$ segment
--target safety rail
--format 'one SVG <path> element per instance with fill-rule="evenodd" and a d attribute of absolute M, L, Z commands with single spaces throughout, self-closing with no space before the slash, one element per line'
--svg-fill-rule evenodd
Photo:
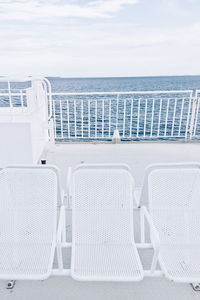
<path fill-rule="evenodd" d="M 9 114 L 14 112 L 29 113 L 32 107 L 39 109 L 41 102 L 45 103 L 46 107 L 46 118 L 50 121 L 54 123 L 54 130 L 50 129 L 51 140 L 58 142 L 105 141 L 120 140 L 124 141 L 155 140 L 184 140 L 186 141 L 199 140 L 200 136 L 200 109 L 199 105 L 200 97 L 200 90 L 146 91 L 94 92 L 79 92 L 75 93 L 65 92 L 52 92 L 49 80 L 45 78 L 38 78 L 28 77 L 23 79 L 0 78 L 0 107 L 8 107 L 4 111 Z"/>
<path fill-rule="evenodd" d="M 22 113 L 26 112 L 30 112 L 34 106 L 40 107 L 42 104 L 42 99 L 44 99 L 46 108 L 47 108 L 46 115 L 47 113 L 47 119 L 50 120 L 52 116 L 52 110 L 51 89 L 51 85 L 48 79 L 41 77 L 42 78 L 36 77 L 27 77 L 19 79 L 13 78 L 2 77 L 0 80 L 0 108 L 9 108 L 9 113 L 13 113 L 19 111 Z M 24 108 L 28 108 L 27 110 Z"/>
<path fill-rule="evenodd" d="M 200 91 L 193 92 L 192 90 L 174 90 L 172 91 L 147 91 L 117 92 L 93 92 L 71 93 L 52 93 L 54 128 L 54 134 L 56 141 L 68 142 L 71 141 L 107 141 L 112 140 L 113 136 L 124 141 L 139 140 L 191 140 L 200 138 L 199 115 L 199 99 Z"/>
<path fill-rule="evenodd" d="M 190 121 L 194 122 L 191 124 L 191 128 L 194 130 L 192 131 L 191 132 L 191 138 L 194 138 L 199 136 L 200 134 L 200 113 L 199 109 L 200 95 L 200 90 L 196 90 L 195 92 L 195 96 L 193 102 L 193 108 L 192 113 L 193 111 L 192 120 Z"/>
<path fill-rule="evenodd" d="M 20 141 L 15 150 L 12 156 L 15 162 L 26 160 L 28 156 L 29 162 L 38 162 L 41 155 L 47 142 L 54 142 L 52 112 L 51 89 L 51 84 L 46 78 L 28 77 L 19 79 L 15 78 L 2 77 L 0 81 L 0 138 L 2 139 L 4 147 L 1 147 L 0 163 L 5 166 L 10 160 L 10 156 L 8 155 L 7 148 L 12 148 L 15 143 L 16 139 Z"/>

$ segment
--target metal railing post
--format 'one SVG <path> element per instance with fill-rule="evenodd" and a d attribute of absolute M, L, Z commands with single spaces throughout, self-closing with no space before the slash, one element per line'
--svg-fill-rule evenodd
<path fill-rule="evenodd" d="M 197 116 L 196 117 L 197 101 L 197 93 L 195 92 L 193 97 L 192 98 L 192 102 L 191 115 L 189 127 L 189 135 L 190 133 L 189 137 L 190 141 L 193 137 L 194 131 L 194 128 L 195 120 Z"/>
<path fill-rule="evenodd" d="M 119 130 L 117 129 L 115 129 L 113 134 L 112 141 L 112 142 L 116 144 L 121 142 L 120 133 L 119 135 Z"/>
<path fill-rule="evenodd" d="M 55 143 L 55 132 L 54 123 L 53 116 L 49 122 L 49 140 L 52 145 L 56 144 Z"/>

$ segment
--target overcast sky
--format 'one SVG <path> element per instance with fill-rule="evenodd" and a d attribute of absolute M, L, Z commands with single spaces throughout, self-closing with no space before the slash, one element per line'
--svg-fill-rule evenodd
<path fill-rule="evenodd" d="M 130 76 L 173 75 L 200 74 L 200 0 L 0 0 L 0 75 L 38 75 L 75 77 Z"/>

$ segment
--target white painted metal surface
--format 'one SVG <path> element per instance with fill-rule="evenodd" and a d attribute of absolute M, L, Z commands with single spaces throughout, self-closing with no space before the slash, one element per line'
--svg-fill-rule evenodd
<path fill-rule="evenodd" d="M 181 165 L 175 164 L 152 166 L 147 170 L 148 174 L 148 200 L 149 210 L 158 233 L 160 242 L 159 261 L 166 277 L 174 281 L 191 283 L 192 282 L 200 282 L 200 276 L 198 254 L 200 250 L 199 233 L 199 202 L 200 190 L 199 186 L 200 176 L 200 165 L 195 163 L 191 164 Z"/>
<path fill-rule="evenodd" d="M 16 81 L 15 79 L 3 78 L 0 79 L 1 90 L 0 91 L 0 138 L 1 142 L 0 153 L 0 166 L 2 167 L 8 164 L 37 163 L 43 151 L 46 144 L 50 138 L 50 126 L 52 113 L 51 96 L 49 96 L 51 89 L 51 87 L 48 80 L 40 78 L 31 78 L 26 78 Z"/>
<path fill-rule="evenodd" d="M 0 211 L 1 218 L 0 227 L 0 279 L 29 280 L 38 280 L 45 279 L 51 275 L 56 244 L 57 210 L 58 196 L 60 195 L 58 183 L 57 170 L 52 167 L 46 167 L 37 166 L 33 167 L 11 167 L 0 170 L 0 188 L 1 192 Z"/>
<path fill-rule="evenodd" d="M 14 123 L 6 122 L 4 123 L 0 122 L 0 167 L 4 167 L 10 164 L 29 164 L 33 163 L 33 153 L 31 137 L 30 132 L 31 132 L 30 123 Z"/>
<path fill-rule="evenodd" d="M 124 165 L 107 165 L 94 165 L 80 166 L 73 172 L 72 179 L 72 216 L 73 220 L 72 227 L 72 251 L 71 274 L 74 279 L 86 281 L 138 281 L 143 279 L 144 274 L 134 239 L 133 228 L 133 196 L 134 182 L 132 177 L 129 172 L 124 167 Z"/>
<path fill-rule="evenodd" d="M 200 294 L 196 292 L 187 284 L 172 283 L 164 278 L 157 278 L 147 277 L 139 283 L 128 283 L 82 282 L 74 281 L 65 275 L 70 274 L 67 270 L 70 268 L 70 249 L 63 248 L 63 263 L 66 270 L 64 278 L 54 276 L 47 280 L 40 282 L 26 281 L 17 281 L 13 291 L 6 290 L 6 281 L 0 281 L 0 295 L 2 299 L 44 299 L 56 299 L 63 300 L 67 298 L 71 300 L 88 299 L 93 299 L 94 297 L 99 300 L 101 299 L 112 300 L 120 297 L 127 300 L 133 297 L 138 300 L 152 298 L 157 300 L 160 299 L 166 300 L 170 298 L 175 299 L 191 300 L 200 298 Z M 117 163 L 128 163 L 131 167 L 131 171 L 136 181 L 136 186 L 141 186 L 145 168 L 149 163 L 169 162 L 180 161 L 178 162 L 200 161 L 199 152 L 200 148 L 199 144 L 171 143 L 137 143 L 133 144 L 118 144 L 120 145 L 104 144 L 93 145 L 85 144 L 78 144 L 56 145 L 51 147 L 47 153 L 46 159 L 48 163 L 56 165 L 60 167 L 63 177 L 63 187 L 66 186 L 66 172 L 69 166 L 75 166 L 82 161 L 89 163 L 97 162 L 102 163 L 110 162 Z M 138 249 L 142 263 L 146 270 L 151 267 L 152 254 L 151 249 Z M 66 239 L 69 244 L 71 240 L 71 213 L 70 209 L 66 209 Z M 140 243 L 140 232 L 135 230 L 135 239 L 136 243 Z M 54 263 L 54 270 L 51 275 L 58 274 L 57 258 Z M 137 214 L 135 215 L 136 223 L 135 229 L 137 228 Z M 148 234 L 145 241 L 149 243 Z"/>
<path fill-rule="evenodd" d="M 45 101 L 45 113 L 49 121 L 52 116 L 51 85 L 48 79 L 41 77 L 32 77 L 18 78 L 1 77 L 0 82 L 4 87 L 0 89 L 0 96 L 1 106 L 0 104 L 1 111 L 4 107 L 4 113 L 12 114 L 12 118 L 18 112 L 25 114 L 29 114 L 38 107 L 38 108 L 42 106 Z M 16 85 L 24 83 L 24 87 L 23 85 L 19 87 Z"/>
<path fill-rule="evenodd" d="M 134 162 L 138 162 L 138 153 L 141 157 L 140 161 L 142 162 L 142 156 L 144 165 L 143 168 L 147 165 L 148 160 L 152 162 L 158 162 L 165 157 L 165 161 L 171 161 L 179 159 L 179 161 L 192 161 L 194 158 L 198 160 L 199 153 L 198 155 L 199 144 L 192 144 L 165 144 L 165 146 L 161 144 L 125 145 L 126 144 L 122 145 L 83 145 L 82 147 L 74 145 L 61 146 L 61 152 L 57 152 L 57 158 L 55 157 L 54 163 L 58 164 L 59 159 L 62 163 L 61 169 L 63 166 L 63 160 L 66 161 L 67 166 L 67 161 L 70 155 L 66 152 L 72 153 L 68 164 L 72 164 L 72 161 L 77 163 L 78 161 L 74 161 L 76 154 L 75 150 L 77 149 L 77 158 L 80 157 L 80 153 L 82 153 L 82 158 L 87 162 L 92 162 L 92 159 L 99 162 L 114 161 L 116 162 L 120 160 L 124 162 L 124 150 L 126 153 L 126 158 L 129 162 L 132 167 L 132 169 L 136 175 L 137 183 L 141 182 L 142 177 L 138 182 L 138 175 L 141 176 L 141 171 L 138 170 L 142 167 L 134 164 Z M 145 276 L 159 276 L 163 274 L 158 271 L 152 272 L 155 270 L 157 263 L 159 243 L 158 239 L 157 234 L 152 232 L 151 236 L 152 238 L 151 243 L 148 242 L 148 227 L 144 229 L 144 216 L 147 222 L 149 222 L 152 229 L 155 233 L 151 221 L 145 208 L 142 208 L 140 217 L 141 219 L 140 227 L 141 229 L 141 236 L 137 242 L 137 249 L 154 249 L 154 257 L 152 263 L 149 265 L 152 266 L 145 269 L 148 270 L 144 272 Z M 100 151 L 101 155 L 99 156 L 95 150 L 95 148 Z M 163 155 L 160 149 L 166 149 L 167 152 L 163 152 Z M 82 168 L 87 168 L 87 164 L 86 167 L 83 163 Z M 187 152 L 187 148 L 189 149 L 194 151 Z M 137 224 L 137 231 L 139 230 L 139 226 Z M 86 152 L 82 151 L 85 147 Z M 57 147 L 59 146 L 55 146 L 55 152 Z M 178 151 L 182 148 L 182 152 Z M 51 152 L 49 157 L 52 157 Z M 117 152 L 113 150 L 116 148 Z M 103 163 L 102 167 L 106 165 Z M 146 149 L 146 156 L 145 153 L 145 147 Z M 154 154 L 154 159 L 152 155 L 152 154 Z M 87 158 L 85 156 L 87 153 Z M 110 147 L 110 151 L 108 151 Z M 122 155 L 121 157 L 120 152 Z"/>
<path fill-rule="evenodd" d="M 95 294 L 95 298 L 114 299 L 120 295 L 124 299 L 129 299 L 134 295 L 135 299 L 150 297 L 150 294 L 159 299 L 168 299 L 170 295 L 172 299 L 177 299 L 181 296 L 182 299 L 199 298 L 196 294 L 185 285 L 174 285 L 164 279 L 156 278 L 163 274 L 157 269 L 153 272 L 156 266 L 158 243 L 154 243 L 156 234 L 153 240 L 150 240 L 142 221 L 140 225 L 144 230 L 135 233 L 136 244 L 144 269 L 144 274 L 147 278 L 140 283 L 128 284 L 100 284 L 92 283 L 92 285 L 87 283 L 80 284 L 67 278 L 71 274 L 69 262 L 70 258 L 71 236 L 70 238 L 71 225 L 70 216 L 71 212 L 70 205 L 64 210 L 62 207 L 59 219 L 57 237 L 57 250 L 55 258 L 54 267 L 51 274 L 57 276 L 57 275 L 65 277 L 53 278 L 49 281 L 45 281 L 42 287 L 39 283 L 35 284 L 31 281 L 29 284 L 17 282 L 16 289 L 16 294 L 7 296 L 4 291 L 0 291 L 2 299 L 10 298 L 19 299 L 23 299 L 23 296 L 31 298 L 36 296 L 45 298 L 48 294 L 48 299 L 55 299 L 55 295 L 61 299 L 80 299 L 87 295 L 87 299 L 93 299 Z M 63 186 L 66 186 L 66 179 L 65 174 L 68 166 L 73 166 L 84 161 L 89 163 L 92 162 L 118 162 L 127 163 L 131 166 L 133 174 L 136 180 L 136 184 L 140 186 L 144 172 L 144 168 L 148 163 L 168 161 L 199 161 L 199 144 L 165 144 L 159 144 L 109 145 L 67 145 L 62 147 L 52 146 L 49 150 L 47 156 L 47 161 L 59 166 L 63 174 Z M 187 133 L 187 139 L 193 138 L 195 126 L 199 126 L 196 118 L 198 114 L 198 99 L 194 102 L 192 97 L 191 102 L 186 99 L 187 104 L 191 109 L 187 110 L 186 127 L 188 128 Z M 107 125 L 105 120 L 106 112 L 104 104 L 98 100 L 95 103 L 95 123 L 99 119 L 98 108 L 102 113 L 102 123 L 99 127 L 104 133 Z M 139 113 L 146 112 L 142 115 L 143 121 L 142 128 L 146 135 L 145 130 L 148 124 L 148 99 L 141 104 L 142 100 L 138 100 Z M 134 118 L 134 112 L 128 123 L 126 119 L 128 100 L 123 103 L 122 117 L 120 120 L 124 137 L 126 134 L 126 123 L 131 124 Z M 163 132 L 167 134 L 166 123 L 170 114 L 170 100 L 166 102 L 166 114 L 164 117 L 164 123 Z M 151 223 L 145 209 L 142 209 L 141 219 Z M 81 138 L 84 134 L 84 113 L 81 116 Z M 120 116 L 120 97 L 117 95 L 117 115 Z M 66 122 L 65 115 L 62 115 L 62 128 L 64 136 Z M 160 125 L 162 122 L 161 116 L 164 99 L 162 99 L 160 106 Z M 173 117 L 176 115 L 177 105 L 176 100 L 172 103 L 174 104 Z M 80 100 L 80 111 L 84 111 L 84 101 Z M 152 247 L 154 250 L 153 263 L 151 254 L 149 259 L 148 250 L 152 251 Z M 172 129 L 176 124 L 176 118 L 171 118 Z M 95 127 L 95 134 L 98 140 L 99 135 L 98 126 Z M 112 113 L 112 103 L 108 104 L 108 112 Z M 79 123 L 77 106 L 75 116 L 77 124 Z M 13 113 L 19 114 L 16 109 L 11 104 Z M 136 118 L 136 124 L 140 125 L 140 119 Z M 134 108 L 133 102 L 130 101 L 130 107 Z M 79 134 L 78 128 L 76 128 L 77 138 Z M 145 256 L 140 252 L 140 250 L 145 251 Z M 110 122 L 110 131 L 112 127 L 112 119 Z M 115 117 L 114 124 L 119 121 Z M 184 110 L 180 116 L 183 119 Z M 67 218 L 65 219 L 65 210 L 67 213 Z M 155 275 L 154 279 L 148 278 Z M 152 110 L 152 116 L 156 112 Z M 47 294 L 44 296 L 44 289 Z M 184 105 L 182 100 L 181 107 Z M 67 118 L 70 120 L 70 114 Z M 197 136 L 198 130 L 196 129 Z"/>
<path fill-rule="evenodd" d="M 199 114 L 197 107 L 199 102 L 198 93 L 190 90 L 179 90 L 174 91 L 155 91 L 113 92 L 105 92 L 61 93 L 52 93 L 53 104 L 54 130 L 55 137 L 57 141 L 106 140 L 111 140 L 116 129 L 119 131 L 121 139 L 126 140 L 144 140 L 175 139 L 190 140 L 199 136 L 199 129 L 197 126 L 197 121 Z"/>

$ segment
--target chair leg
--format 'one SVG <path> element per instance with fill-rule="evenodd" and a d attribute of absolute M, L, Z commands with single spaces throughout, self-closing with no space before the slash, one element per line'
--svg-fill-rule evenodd
<path fill-rule="evenodd" d="M 200 291 L 200 283 L 191 283 L 191 285 L 194 291 Z"/>
<path fill-rule="evenodd" d="M 62 242 L 65 243 L 66 241 L 66 220 L 65 207 L 63 210 L 63 219 L 62 234 Z"/>
<path fill-rule="evenodd" d="M 17 280 L 9 280 L 7 283 L 7 287 L 5 288 L 9 289 L 13 289 L 15 285 L 16 281 Z"/>

